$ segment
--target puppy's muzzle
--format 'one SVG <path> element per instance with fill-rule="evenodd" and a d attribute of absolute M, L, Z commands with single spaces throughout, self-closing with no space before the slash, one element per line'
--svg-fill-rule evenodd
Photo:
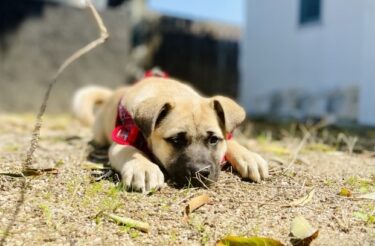
<path fill-rule="evenodd" d="M 190 177 L 193 177 L 200 178 L 198 177 L 207 178 L 210 176 L 212 170 L 211 165 L 197 165 L 195 164 L 188 168 L 187 172 Z"/>
<path fill-rule="evenodd" d="M 207 186 L 217 181 L 219 172 L 219 165 L 215 163 L 208 161 L 196 161 L 192 160 L 190 161 L 186 161 L 185 162 L 186 158 L 181 158 L 172 166 L 174 167 L 171 171 L 171 176 L 174 181 L 178 187 L 189 186 Z"/>

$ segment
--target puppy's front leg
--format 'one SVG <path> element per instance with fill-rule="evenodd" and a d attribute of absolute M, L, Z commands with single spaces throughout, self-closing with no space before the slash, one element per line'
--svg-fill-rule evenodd
<path fill-rule="evenodd" d="M 266 161 L 259 155 L 255 153 L 250 151 L 241 145 L 237 142 L 232 139 L 227 141 L 227 147 L 226 158 L 231 164 L 238 172 L 243 178 L 249 178 L 254 181 L 257 182 L 268 177 L 269 176 L 268 169 L 268 165 Z"/>
<path fill-rule="evenodd" d="M 109 150 L 109 159 L 112 167 L 122 175 L 122 181 L 128 189 L 135 191 L 142 191 L 140 192 L 150 191 L 151 189 L 158 188 L 162 187 L 164 183 L 164 176 L 160 169 L 156 164 L 152 162 L 139 150 L 134 147 L 130 146 L 119 145 L 113 142 Z"/>

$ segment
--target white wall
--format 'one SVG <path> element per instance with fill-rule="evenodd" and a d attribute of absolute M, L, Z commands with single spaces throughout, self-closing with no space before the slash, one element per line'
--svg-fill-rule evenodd
<path fill-rule="evenodd" d="M 269 109 L 269 98 L 273 92 L 291 90 L 324 97 L 335 91 L 348 88 L 349 93 L 352 97 L 361 82 L 363 75 L 362 67 L 363 57 L 363 23 L 364 1 L 374 1 L 372 0 L 322 0 L 321 22 L 299 26 L 299 0 L 247 0 L 247 13 L 241 61 L 242 65 L 242 80 L 240 94 L 241 101 L 246 107 L 249 112 L 264 113 Z M 318 102 L 311 114 L 321 115 L 326 109 L 325 103 Z M 357 105 L 346 105 L 346 113 L 351 117 L 358 115 Z"/>
<path fill-rule="evenodd" d="M 362 77 L 360 93 L 360 102 L 359 121 L 364 124 L 375 125 L 375 13 L 375 0 L 365 0 L 363 24 L 363 47 L 362 52 L 363 56 L 362 71 Z"/>

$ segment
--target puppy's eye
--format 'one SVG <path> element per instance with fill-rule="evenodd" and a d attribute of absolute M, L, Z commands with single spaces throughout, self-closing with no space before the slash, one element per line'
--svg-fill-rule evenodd
<path fill-rule="evenodd" d="M 221 140 L 221 139 L 215 136 L 210 136 L 208 139 L 208 143 L 212 146 L 214 146 L 218 144 Z"/>
<path fill-rule="evenodd" d="M 181 134 L 178 134 L 178 135 L 164 139 L 171 144 L 175 147 L 176 147 L 176 148 L 185 146 L 187 143 L 187 139 L 186 141 L 185 135 Z"/>

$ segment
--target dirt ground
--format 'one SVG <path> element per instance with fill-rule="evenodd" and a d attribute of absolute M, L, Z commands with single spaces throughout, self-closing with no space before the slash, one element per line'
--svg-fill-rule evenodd
<path fill-rule="evenodd" d="M 216 241 L 227 235 L 256 236 L 272 237 L 290 246 L 290 225 L 293 218 L 301 214 L 319 231 L 319 235 L 312 245 L 375 245 L 375 204 L 374 200 L 358 199 L 358 194 L 375 192 L 375 159 L 374 152 L 368 151 L 352 154 L 348 153 L 352 148 L 349 136 L 346 142 L 348 148 L 338 151 L 336 147 L 326 145 L 312 134 L 301 139 L 290 132 L 277 141 L 268 132 L 258 133 L 251 139 L 245 138 L 243 133 L 239 135 L 239 140 L 251 149 L 260 153 L 269 161 L 272 174 L 270 179 L 260 183 L 254 183 L 243 181 L 229 169 L 221 173 L 220 180 L 209 189 L 195 188 L 178 189 L 168 186 L 151 194 L 130 193 L 122 190 L 120 184 L 106 179 L 97 182 L 93 181 L 93 171 L 85 168 L 87 154 L 89 150 L 90 130 L 82 127 L 68 116 L 62 115 L 45 117 L 40 140 L 40 147 L 35 154 L 35 167 L 42 168 L 54 167 L 59 172 L 26 177 L 25 198 L 16 217 L 14 215 L 22 190 L 23 178 L 18 176 L 27 151 L 34 120 L 32 115 L 0 115 L 0 238 L 5 238 L 5 245 L 214 245 Z M 147 222 L 152 226 L 148 234 L 128 227 L 119 225 L 99 214 L 104 211 Z M 182 221 L 184 207 L 189 199 L 199 194 L 208 194 L 212 200 L 212 204 L 206 204 L 191 214 L 188 224 Z M 307 195 L 313 188 L 316 192 L 308 204 L 291 206 L 291 202 Z M 344 186 L 352 195 L 348 197 L 337 195 Z M 6 228 L 12 221 L 13 225 L 8 233 Z"/>

